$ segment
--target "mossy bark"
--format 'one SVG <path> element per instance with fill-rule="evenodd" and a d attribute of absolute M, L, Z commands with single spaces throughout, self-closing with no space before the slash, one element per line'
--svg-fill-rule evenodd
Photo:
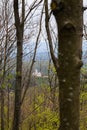
<path fill-rule="evenodd" d="M 55 9 L 52 10 L 56 20 L 58 26 L 58 30 L 59 48 L 58 46 L 59 59 L 58 57 L 59 67 L 57 72 L 59 79 L 59 95 L 60 113 L 60 125 L 59 130 L 79 130 L 79 101 L 80 81 L 80 69 L 82 65 L 81 57 L 82 53 L 82 35 L 83 31 L 82 26 L 83 22 L 82 13 L 83 15 L 82 8 L 82 0 L 60 0 L 59 4 L 57 0 L 56 0 L 52 0 L 52 4 L 55 1 L 56 1 L 56 4 Z"/>

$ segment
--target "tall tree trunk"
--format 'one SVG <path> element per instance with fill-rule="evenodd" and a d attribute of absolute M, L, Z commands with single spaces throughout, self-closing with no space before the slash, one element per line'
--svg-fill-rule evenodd
<path fill-rule="evenodd" d="M 59 57 L 58 61 L 59 63 L 59 68 L 56 68 L 59 79 L 59 96 L 60 114 L 60 125 L 59 130 L 79 130 L 79 101 L 80 83 L 80 69 L 82 65 L 81 57 L 82 47 L 82 24 L 83 19 L 82 16 L 82 0 L 62 0 L 58 1 L 56 0 L 52 0 L 51 6 L 53 14 L 54 14 L 58 27 L 58 33 L 59 45 L 58 49 Z"/>
<path fill-rule="evenodd" d="M 17 61 L 16 66 L 16 77 L 15 92 L 15 102 L 14 113 L 13 126 L 12 130 L 19 130 L 20 119 L 21 111 L 21 92 L 22 76 L 22 60 L 23 48 L 22 50 L 23 45 L 23 41 L 24 25 L 24 19 L 25 9 L 24 9 L 25 7 L 24 0 L 22 0 L 22 21 L 20 21 L 18 6 L 18 0 L 14 0 L 14 9 L 15 23 L 16 29 L 17 45 L 17 59 L 16 63 Z"/>
<path fill-rule="evenodd" d="M 16 78 L 15 93 L 15 100 L 14 115 L 13 126 L 13 130 L 19 130 L 20 119 L 21 109 L 21 87 L 22 73 L 22 44 L 19 40 L 17 43 L 17 59 L 16 74 Z"/>

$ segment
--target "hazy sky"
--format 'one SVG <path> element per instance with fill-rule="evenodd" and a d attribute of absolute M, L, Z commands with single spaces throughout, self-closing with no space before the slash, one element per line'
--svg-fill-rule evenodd
<path fill-rule="evenodd" d="M 41 52 L 47 51 L 46 47 L 48 46 L 46 44 L 42 39 L 41 42 L 38 48 L 38 51 Z M 83 15 L 84 20 L 84 24 L 85 22 L 87 25 L 87 10 L 86 10 Z M 29 5 L 30 6 L 33 2 L 34 1 L 36 0 L 26 0 L 26 1 Z M 83 0 L 83 6 L 87 6 L 87 0 Z M 86 45 L 87 46 L 84 42 L 83 47 L 83 48 L 87 49 Z M 52 0 L 49 0 L 49 4 L 50 2 Z M 39 0 L 39 1 L 40 1 L 41 0 Z M 37 0 L 37 2 L 38 2 L 38 1 Z M 37 12 L 38 12 L 38 11 L 37 10 Z"/>
<path fill-rule="evenodd" d="M 87 0 L 83 0 L 83 4 L 86 5 L 87 5 Z"/>
<path fill-rule="evenodd" d="M 87 11 L 85 11 L 84 14 L 84 22 L 87 23 Z M 36 0 L 26 0 L 29 5 L 31 5 L 33 2 L 34 1 Z M 87 6 L 87 0 L 83 0 L 83 6 Z M 48 0 L 50 4 L 51 1 L 52 0 Z"/>
<path fill-rule="evenodd" d="M 83 17 L 84 15 L 84 23 L 86 23 L 87 25 L 87 10 L 85 11 Z M 83 0 L 83 6 L 87 6 L 87 0 Z"/>

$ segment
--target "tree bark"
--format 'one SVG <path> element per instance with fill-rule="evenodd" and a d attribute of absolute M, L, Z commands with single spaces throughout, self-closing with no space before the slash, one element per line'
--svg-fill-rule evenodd
<path fill-rule="evenodd" d="M 20 20 L 19 13 L 18 4 L 18 0 L 14 0 L 14 12 L 15 22 L 16 30 L 17 46 L 17 58 L 16 63 L 17 61 L 16 66 L 16 77 L 15 92 L 15 99 L 14 114 L 13 125 L 12 130 L 19 130 L 20 121 L 21 109 L 21 97 L 22 81 L 22 63 L 23 47 L 23 42 L 24 26 L 24 20 L 25 10 L 25 6 L 24 1 L 26 0 L 22 0 L 22 21 Z"/>
<path fill-rule="evenodd" d="M 79 130 L 79 104 L 80 82 L 80 69 L 82 65 L 81 57 L 82 49 L 82 35 L 83 31 L 82 27 L 83 23 L 83 19 L 82 14 L 83 14 L 82 9 L 82 0 L 62 0 L 58 1 L 56 0 L 52 0 L 51 6 L 53 14 L 54 14 L 58 27 L 58 38 L 59 40 L 58 45 L 59 43 L 58 48 L 59 59 L 58 57 L 59 68 L 56 68 L 59 79 L 59 98 L 60 116 L 60 125 L 59 130 Z"/>

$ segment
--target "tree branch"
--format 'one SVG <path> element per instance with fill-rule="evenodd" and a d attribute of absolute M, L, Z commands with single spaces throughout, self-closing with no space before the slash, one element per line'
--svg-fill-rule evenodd
<path fill-rule="evenodd" d="M 47 34 L 49 45 L 51 55 L 54 65 L 57 71 L 58 67 L 58 59 L 55 57 L 54 53 L 52 40 L 49 27 L 49 21 L 48 8 L 48 1 L 46 0 L 44 0 L 45 4 L 45 26 Z"/>

